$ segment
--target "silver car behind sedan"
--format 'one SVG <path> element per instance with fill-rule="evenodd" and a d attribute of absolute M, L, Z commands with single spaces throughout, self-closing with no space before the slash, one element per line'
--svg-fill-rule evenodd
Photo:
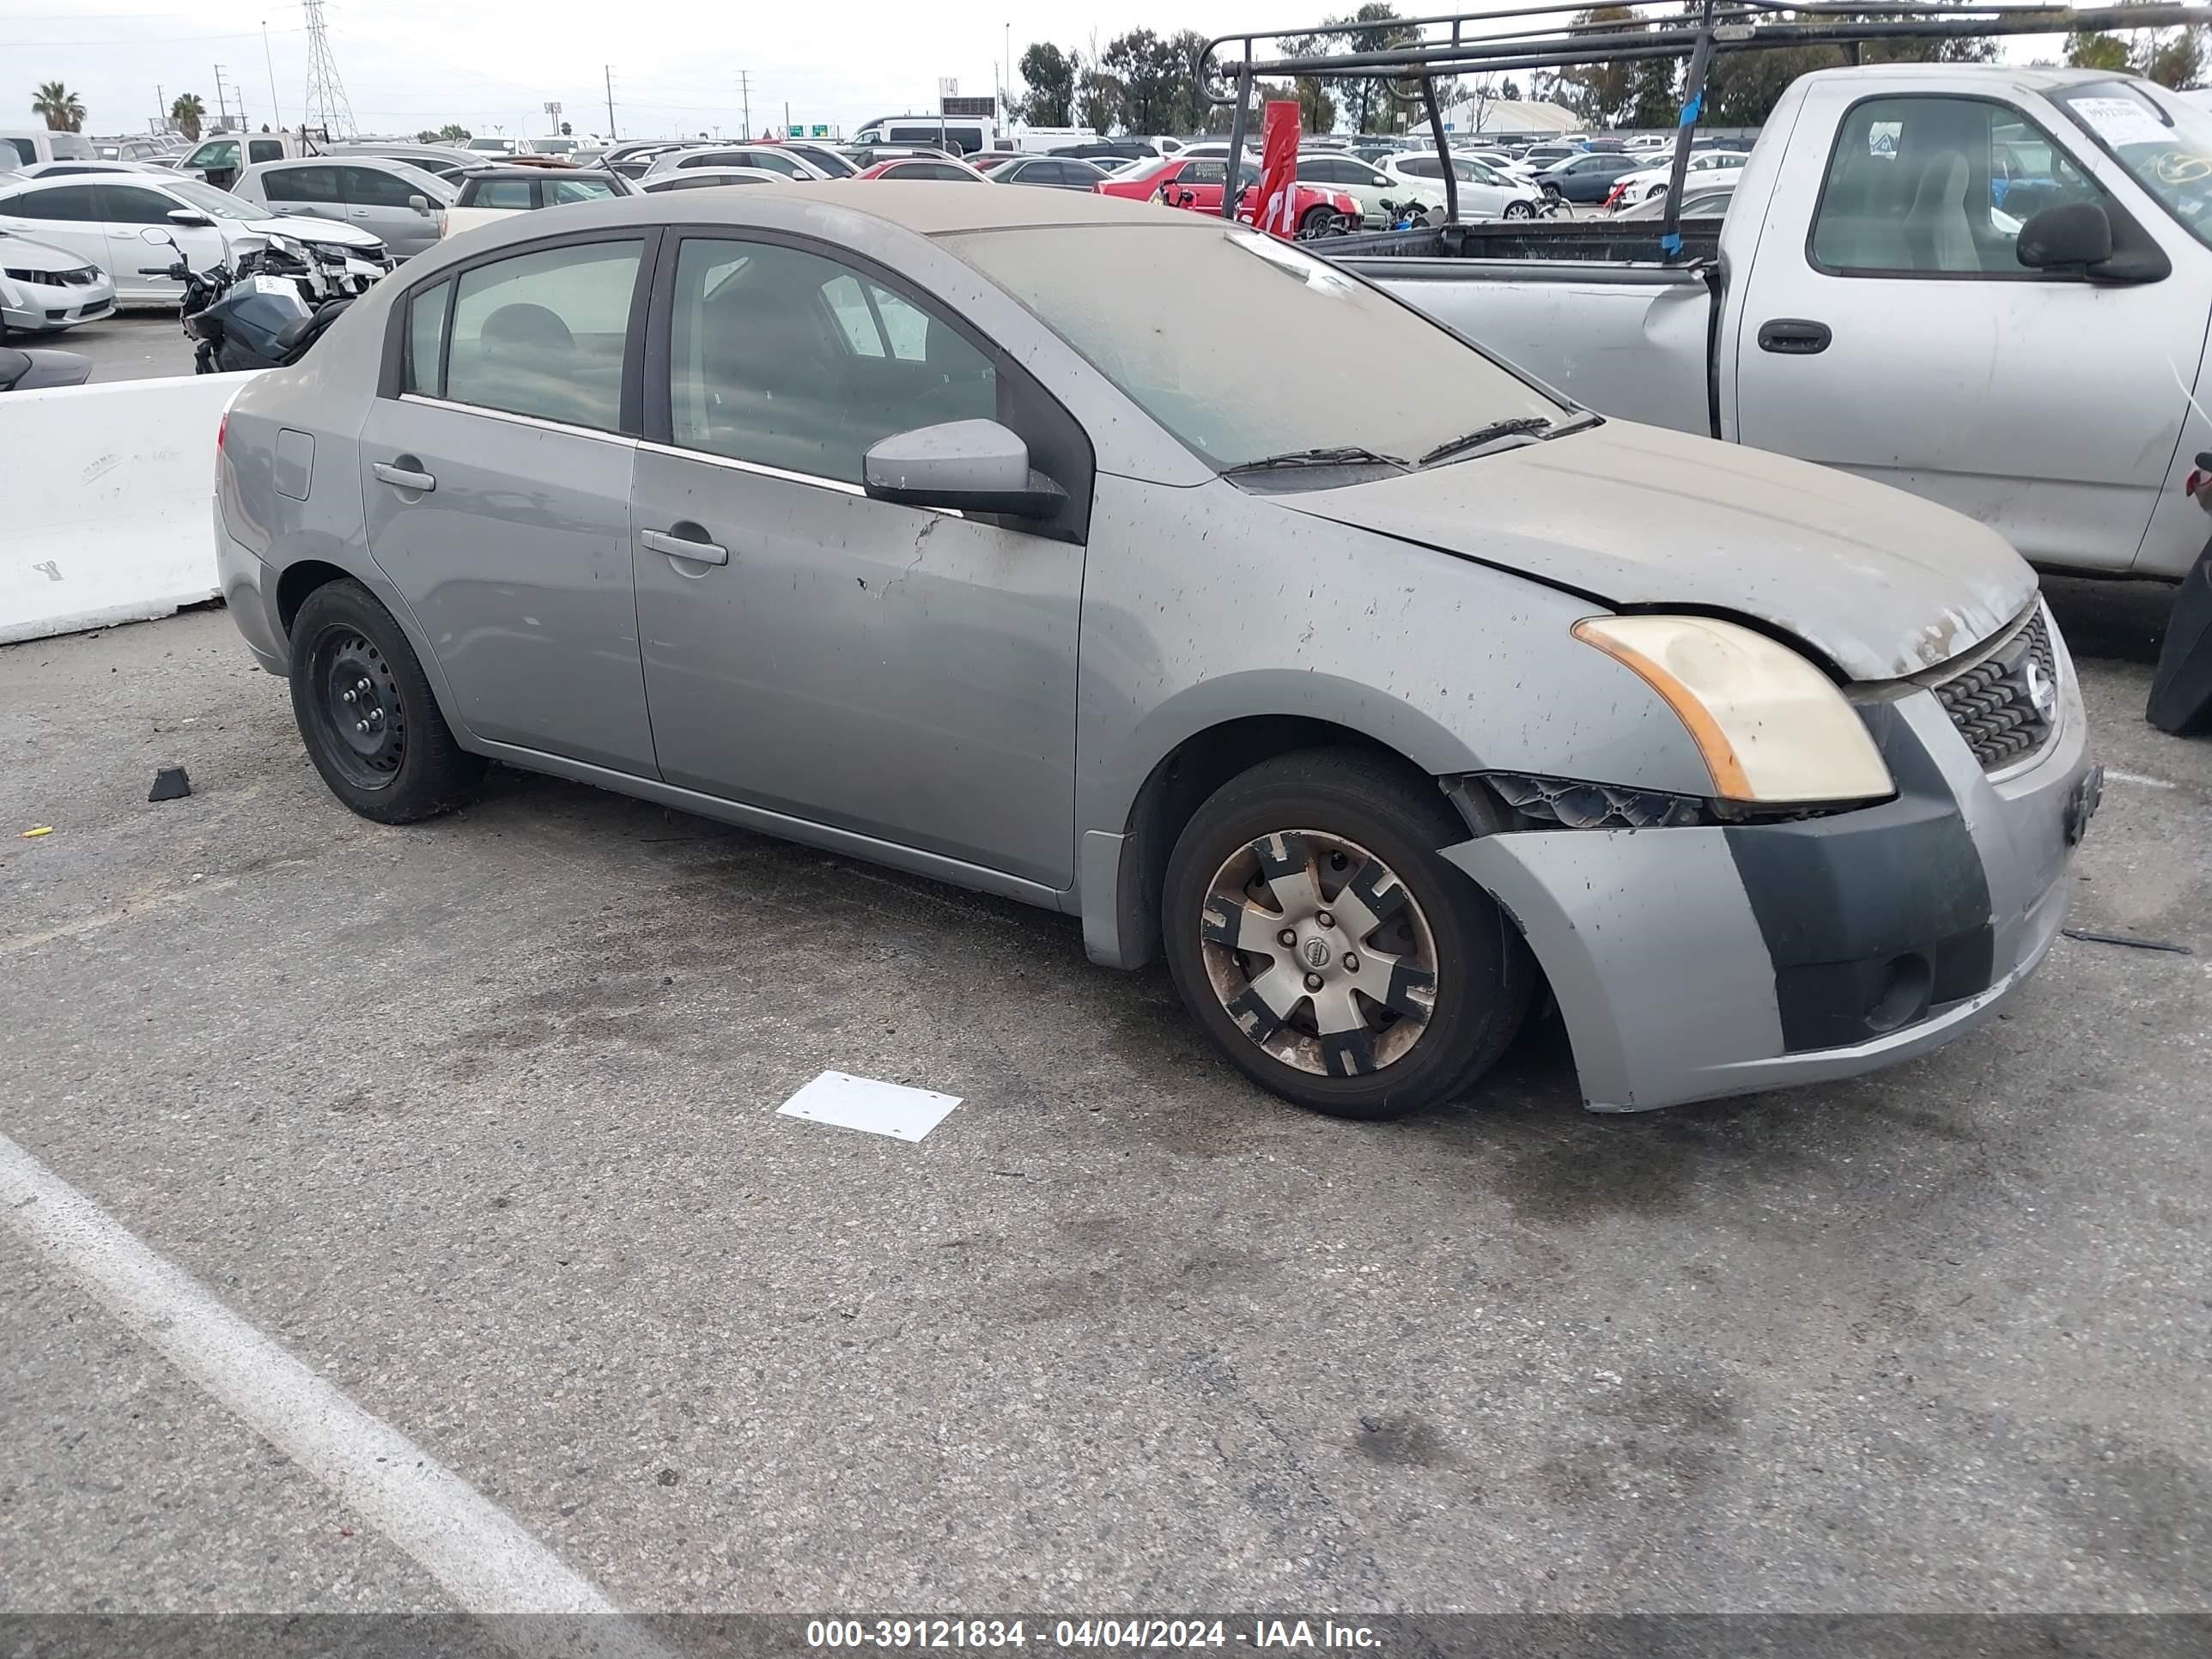
<path fill-rule="evenodd" d="M 0 229 L 0 339 L 13 332 L 40 334 L 55 332 L 113 313 L 116 303 L 113 284 L 104 270 L 69 251 Z"/>
<path fill-rule="evenodd" d="M 1548 982 L 1592 1106 L 1623 1110 L 1856 1073 L 1928 1050 L 1989 1016 L 2039 962 L 2063 914 L 2066 862 L 2097 798 L 2073 668 L 2026 565 L 1987 529 L 1904 494 L 1775 456 L 1599 418 L 1305 250 L 1204 216 L 1065 193 L 878 183 L 676 192 L 523 214 L 441 246 L 355 304 L 300 367 L 257 377 L 232 407 L 219 471 L 220 561 L 232 615 L 260 662 L 286 678 L 309 756 L 341 801 L 383 822 L 417 820 L 465 803 L 494 758 L 1078 915 L 1094 960 L 1130 969 L 1164 955 L 1194 1018 L 1251 1079 L 1308 1108 L 1370 1119 L 1462 1096 L 1495 1060 Z"/>

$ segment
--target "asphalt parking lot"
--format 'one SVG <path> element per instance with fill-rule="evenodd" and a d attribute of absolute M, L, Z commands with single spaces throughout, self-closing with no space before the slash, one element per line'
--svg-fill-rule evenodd
<path fill-rule="evenodd" d="M 82 325 L 59 334 L 36 337 L 17 337 L 11 342 L 15 346 L 62 349 L 79 353 L 93 360 L 93 383 L 189 375 L 194 372 L 192 343 L 184 336 L 175 311 L 137 307 L 118 312 L 105 319 Z"/>
<path fill-rule="evenodd" d="M 1159 973 L 1125 978 L 1086 965 L 1074 923 L 551 781 L 499 771 L 479 805 L 433 825 L 388 830 L 345 814 L 305 762 L 282 684 L 252 669 L 221 610 L 0 650 L 0 944 L 11 1006 L 0 1045 L 0 1132 L 268 1344 L 464 1480 L 555 1560 L 625 1609 L 1218 1609 L 2203 1611 L 2212 1580 L 2206 1036 L 2212 1004 L 2212 744 L 2165 738 L 2139 721 L 2158 594 L 2059 583 L 2112 783 L 2078 864 L 2075 926 L 2193 947 L 2194 956 L 2064 939 L 2003 1019 L 1930 1060 L 1860 1082 L 1621 1119 L 1583 1115 L 1556 1033 L 1533 1031 L 1478 1101 L 1379 1128 L 1300 1115 L 1211 1059 Z M 126 1326 L 9 1216 L 0 1240 L 0 1611 L 447 1609 L 455 1578 L 164 1358 L 174 1332 Z M 824 1068 L 927 1085 L 963 1102 L 917 1146 L 793 1121 L 775 1106 Z M 157 766 L 189 768 L 190 799 L 147 802 Z"/>

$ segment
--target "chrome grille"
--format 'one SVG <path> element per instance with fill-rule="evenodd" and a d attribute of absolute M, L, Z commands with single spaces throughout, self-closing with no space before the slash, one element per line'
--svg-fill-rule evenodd
<path fill-rule="evenodd" d="M 2048 739 L 2055 727 L 2060 694 L 2053 647 L 2045 613 L 2039 604 L 2030 619 L 1982 659 L 1934 688 L 1936 696 L 1984 772 L 1999 770 L 2033 753 Z"/>

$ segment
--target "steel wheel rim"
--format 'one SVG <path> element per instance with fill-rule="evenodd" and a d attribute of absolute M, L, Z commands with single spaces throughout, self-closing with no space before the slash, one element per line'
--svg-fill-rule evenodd
<path fill-rule="evenodd" d="M 309 658 L 308 684 L 312 710 L 323 735 L 325 753 L 347 781 L 358 789 L 372 792 L 389 786 L 405 761 L 406 725 L 396 682 L 384 653 L 360 630 L 340 624 L 326 629 L 317 640 Z"/>
<path fill-rule="evenodd" d="M 1383 860 L 1358 842 L 1330 832 L 1301 828 L 1277 832 L 1242 846 L 1224 860 L 1210 881 L 1197 926 L 1208 983 L 1224 1012 L 1245 1036 L 1277 1061 L 1315 1075 L 1342 1078 L 1370 1074 L 1406 1060 L 1425 1036 L 1436 998 L 1437 965 L 1433 930 L 1418 902 Z"/>

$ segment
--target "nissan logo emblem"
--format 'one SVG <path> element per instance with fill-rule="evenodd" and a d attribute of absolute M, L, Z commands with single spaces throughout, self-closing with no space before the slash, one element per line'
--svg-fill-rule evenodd
<path fill-rule="evenodd" d="M 2039 714 L 2048 720 L 2055 714 L 2057 701 L 2057 689 L 2054 678 L 2036 660 L 2031 659 L 2024 665 L 2023 681 L 2029 701 Z"/>
<path fill-rule="evenodd" d="M 1316 969 L 1325 967 L 1329 961 L 1330 952 L 1328 944 L 1320 939 L 1309 939 L 1303 947 L 1303 953 L 1309 965 Z"/>

